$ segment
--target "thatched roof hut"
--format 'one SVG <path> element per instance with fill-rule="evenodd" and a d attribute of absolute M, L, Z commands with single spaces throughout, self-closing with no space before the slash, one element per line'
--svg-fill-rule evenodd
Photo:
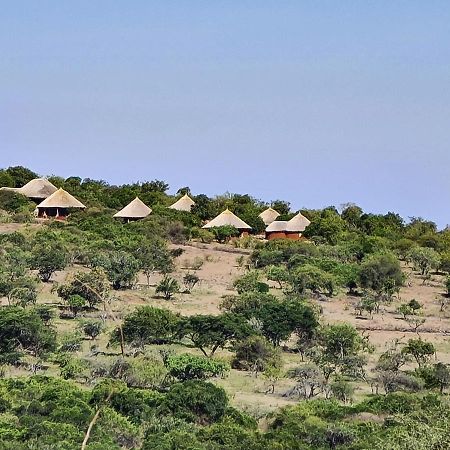
<path fill-rule="evenodd" d="M 193 205 L 194 207 L 195 203 L 193 199 L 186 194 L 184 196 L 179 199 L 168 208 L 172 209 L 182 211 L 190 212 Z"/>
<path fill-rule="evenodd" d="M 265 234 L 266 239 L 270 240 L 275 239 L 286 238 L 286 226 L 288 222 L 286 221 L 274 221 L 266 227 Z"/>
<path fill-rule="evenodd" d="M 276 210 L 270 207 L 260 213 L 258 217 L 262 219 L 266 226 L 269 225 L 279 217 L 280 215 Z"/>
<path fill-rule="evenodd" d="M 286 238 L 296 240 L 301 238 L 301 234 L 311 222 L 304 216 L 300 212 L 289 221 L 274 221 L 266 228 L 265 233 L 266 239 L 270 240 L 275 239 Z"/>
<path fill-rule="evenodd" d="M 251 226 L 250 226 L 233 213 L 227 209 L 221 213 L 201 228 L 207 229 L 215 227 L 224 226 L 228 225 L 237 228 L 241 233 L 247 233 L 251 230 Z"/>
<path fill-rule="evenodd" d="M 73 209 L 83 209 L 87 207 L 83 204 L 73 196 L 66 191 L 60 188 L 44 200 L 39 204 L 37 205 L 38 213 L 38 217 L 52 217 L 63 218 L 67 216 L 68 210 Z"/>
<path fill-rule="evenodd" d="M 292 219 L 287 222 L 286 228 L 286 232 L 291 233 L 300 233 L 304 231 L 311 223 L 307 218 L 300 213 L 296 214 Z"/>
<path fill-rule="evenodd" d="M 1 190 L 7 190 L 16 192 L 21 194 L 33 200 L 40 202 L 45 199 L 58 190 L 58 188 L 45 178 L 37 178 L 30 181 L 23 186 L 19 188 L 2 187 Z"/>
<path fill-rule="evenodd" d="M 117 218 L 121 218 L 127 220 L 127 221 L 136 220 L 142 219 L 148 216 L 153 210 L 150 208 L 137 197 L 133 200 L 126 206 L 114 215 L 113 217 Z"/>

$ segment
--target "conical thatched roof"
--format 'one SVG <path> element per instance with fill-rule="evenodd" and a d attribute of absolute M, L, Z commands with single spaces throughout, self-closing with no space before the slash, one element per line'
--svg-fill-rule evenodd
<path fill-rule="evenodd" d="M 277 211 L 270 207 L 259 214 L 259 216 L 263 221 L 266 225 L 269 225 L 279 217 L 280 215 Z"/>
<path fill-rule="evenodd" d="M 23 186 L 19 188 L 4 187 L 0 188 L 0 190 L 6 190 L 16 192 L 21 194 L 29 198 L 36 199 L 44 199 L 48 197 L 52 194 L 57 191 L 58 188 L 54 186 L 51 182 L 44 178 L 37 178 L 30 181 Z"/>
<path fill-rule="evenodd" d="M 224 211 L 205 225 L 201 228 L 209 228 L 223 226 L 227 225 L 234 226 L 237 230 L 245 229 L 249 230 L 252 228 L 233 213 L 227 209 Z"/>
<path fill-rule="evenodd" d="M 48 197 L 37 206 L 39 208 L 85 208 L 85 206 L 78 200 L 66 191 L 60 188 Z"/>
<path fill-rule="evenodd" d="M 299 213 L 286 223 L 286 231 L 289 232 L 303 232 L 306 228 L 306 227 L 310 225 L 311 222 L 304 216 L 300 213 Z"/>
<path fill-rule="evenodd" d="M 286 231 L 287 221 L 273 221 L 272 223 L 268 225 L 265 231 L 268 232 L 282 232 Z"/>
<path fill-rule="evenodd" d="M 22 194 L 29 198 L 43 199 L 47 198 L 59 189 L 51 183 L 51 182 L 44 178 L 38 178 L 30 181 L 18 190 Z"/>
<path fill-rule="evenodd" d="M 182 197 L 169 207 L 169 208 L 174 209 L 180 211 L 185 211 L 190 212 L 192 207 L 196 203 L 186 194 Z"/>
<path fill-rule="evenodd" d="M 134 219 L 145 218 L 153 211 L 146 205 L 137 197 L 121 210 L 112 217 L 119 218 L 125 218 Z"/>

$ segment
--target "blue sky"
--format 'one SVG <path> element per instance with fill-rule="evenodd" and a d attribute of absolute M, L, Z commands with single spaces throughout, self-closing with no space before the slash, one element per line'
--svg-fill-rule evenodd
<path fill-rule="evenodd" d="M 295 208 L 313 208 L 355 202 L 367 210 L 382 213 L 393 210 L 405 216 L 425 216 L 443 226 L 450 222 L 450 5 L 449 1 L 244 1 L 137 1 L 12 1 L 2 1 L 0 19 L 0 166 L 23 164 L 41 173 L 98 178 L 117 183 L 159 178 L 169 182 L 172 193 L 182 186 L 190 186 L 194 193 L 218 194 L 226 191 L 248 193 L 267 201 L 279 198 L 289 200 Z"/>

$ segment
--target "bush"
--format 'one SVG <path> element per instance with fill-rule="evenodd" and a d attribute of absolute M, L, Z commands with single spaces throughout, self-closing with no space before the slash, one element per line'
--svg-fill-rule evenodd
<path fill-rule="evenodd" d="M 122 328 L 123 335 L 125 342 L 129 343 L 135 346 L 142 347 L 148 344 L 157 344 L 170 343 L 174 338 L 179 330 L 180 320 L 179 316 L 168 310 L 148 306 L 139 307 L 130 314 L 125 317 Z M 113 342 L 120 342 L 120 330 L 116 330 L 113 335 Z"/>
<path fill-rule="evenodd" d="M 212 377 L 223 376 L 229 369 L 228 364 L 223 361 L 217 360 L 210 358 L 188 354 L 182 354 L 167 357 L 166 366 L 169 370 L 169 374 L 181 381 L 196 379 L 204 380 Z"/>
<path fill-rule="evenodd" d="M 170 300 L 173 296 L 175 294 L 179 292 L 180 288 L 178 282 L 173 278 L 166 275 L 161 281 L 156 288 L 156 294 L 161 293 L 166 300 Z"/>
<path fill-rule="evenodd" d="M 225 391 L 221 388 L 210 383 L 196 380 L 190 380 L 183 383 L 177 383 L 171 387 L 164 400 L 162 406 L 162 411 L 168 411 L 176 417 L 203 425 L 219 421 L 225 413 L 228 401 Z"/>

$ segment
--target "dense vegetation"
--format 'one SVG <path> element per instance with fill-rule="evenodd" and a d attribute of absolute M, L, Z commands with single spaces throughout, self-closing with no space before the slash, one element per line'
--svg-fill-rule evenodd
<path fill-rule="evenodd" d="M 232 240 L 233 245 L 251 250 L 249 257 L 239 256 L 243 274 L 234 281 L 234 292 L 219 299 L 221 313 L 185 315 L 147 303 L 119 316 L 111 309 L 116 293 L 136 288 L 139 273 L 145 276 L 147 289 L 154 274 L 161 275 L 154 294 L 170 303 L 181 291 L 192 296 L 200 280 L 195 272 L 204 261 L 193 261 L 181 281 L 173 273 L 183 250 L 180 245 L 190 240 L 221 243 L 233 235 L 235 230 L 201 230 L 200 225 L 227 206 L 258 231 L 265 228 L 257 216 L 267 205 L 247 195 L 195 196 L 196 205 L 191 214 L 166 208 L 176 199 L 167 194 L 167 183 L 156 181 L 119 186 L 88 179 L 50 177 L 54 184 L 65 188 L 89 206 L 86 211 L 72 214 L 66 222 L 52 221 L 0 235 L 0 367 L 0 449 L 79 449 L 85 440 L 88 449 L 140 448 L 145 449 L 369 449 L 444 449 L 449 447 L 450 406 L 445 392 L 450 384 L 449 366 L 436 358 L 436 347 L 420 334 L 426 321 L 419 298 L 403 302 L 397 312 L 409 334 L 406 341 L 397 340 L 380 354 L 373 368 L 366 363 L 375 349 L 369 338 L 347 323 L 325 323 L 319 303 L 345 292 L 354 299 L 355 315 L 371 317 L 381 314 L 408 281 L 404 268 L 411 267 L 426 284 L 436 272 L 447 281 L 450 270 L 450 230 L 438 231 L 434 223 L 415 217 L 406 222 L 395 213 L 379 215 L 365 213 L 357 206 L 302 211 L 312 222 L 301 241 L 276 240 L 267 242 L 251 237 Z M 217 382 L 234 370 L 267 379 L 267 395 L 275 395 L 283 378 L 292 381 L 284 396 L 300 402 L 262 417 L 231 407 L 232 392 L 226 392 Z M 16 192 L 0 191 L 0 221 L 32 223 L 34 204 Z M 113 211 L 125 205 L 137 195 L 154 210 L 146 220 L 125 224 L 112 218 Z M 0 185 L 19 187 L 38 175 L 24 168 L 14 167 L 0 171 Z M 354 403 L 355 388 L 364 383 L 373 393 Z M 286 218 L 292 217 L 288 202 L 276 201 L 271 204 Z M 439 300 L 442 310 L 446 309 L 450 282 L 444 282 Z M 41 292 L 47 286 L 60 300 L 52 303 Z M 285 367 L 283 355 L 295 355 L 295 364 Z M 89 355 L 79 352 L 84 340 L 90 341 Z M 56 282 L 56 275 L 64 270 L 65 278 Z M 181 187 L 178 196 L 190 191 Z"/>

